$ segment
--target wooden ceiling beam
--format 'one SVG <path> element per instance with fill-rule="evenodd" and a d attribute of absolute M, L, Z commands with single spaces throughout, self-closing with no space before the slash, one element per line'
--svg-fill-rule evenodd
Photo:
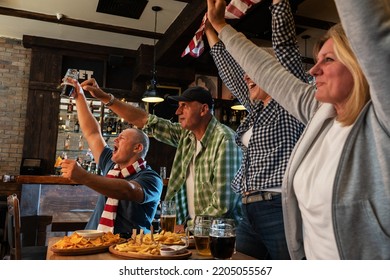
<path fill-rule="evenodd" d="M 80 52 L 88 52 L 89 54 L 106 55 L 104 56 L 110 55 L 127 56 L 125 57 L 135 58 L 139 53 L 135 50 L 123 49 L 111 47 L 102 46 L 91 44 L 75 42 L 41 37 L 27 35 L 23 35 L 23 40 L 22 40 L 24 48 L 33 48 L 35 47 L 51 49 L 58 49 L 68 51 L 80 50 Z"/>
<path fill-rule="evenodd" d="M 163 33 L 157 33 L 141 30 L 117 26 L 110 25 L 87 21 L 69 18 L 65 16 L 59 20 L 58 20 L 56 15 L 51 15 L 20 10 L 2 7 L 0 7 L 0 14 L 10 16 L 42 21 L 47 22 L 72 26 L 103 31 L 134 36 L 148 38 L 154 38 L 159 39 L 163 37 Z"/>

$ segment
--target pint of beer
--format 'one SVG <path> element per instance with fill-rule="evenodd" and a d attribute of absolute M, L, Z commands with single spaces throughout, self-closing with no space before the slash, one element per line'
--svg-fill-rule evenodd
<path fill-rule="evenodd" d="M 161 213 L 160 220 L 161 230 L 173 232 L 176 224 L 176 205 L 174 201 L 162 201 L 161 204 Z"/>
<path fill-rule="evenodd" d="M 197 251 L 199 255 L 207 256 L 211 256 L 211 253 L 209 245 L 209 236 L 194 236 L 195 244 Z"/>
<path fill-rule="evenodd" d="M 160 218 L 161 229 L 165 231 L 167 231 L 174 232 L 174 230 L 176 223 L 176 215 L 164 215 L 162 214 Z"/>
<path fill-rule="evenodd" d="M 193 229 L 194 235 L 195 244 L 198 254 L 200 255 L 207 256 L 211 256 L 211 253 L 209 245 L 209 232 L 211 224 L 213 218 L 212 216 L 204 215 L 198 215 L 195 217 L 194 224 L 194 231 Z"/>
<path fill-rule="evenodd" d="M 233 219 L 221 218 L 217 218 L 219 219 L 214 219 L 210 228 L 209 241 L 210 250 L 212 255 L 215 259 L 230 259 L 235 252 L 236 235 L 235 230 L 235 223 Z"/>
<path fill-rule="evenodd" d="M 209 239 L 209 244 L 211 253 L 215 259 L 230 259 L 235 251 L 235 248 L 236 236 L 210 236 Z"/>

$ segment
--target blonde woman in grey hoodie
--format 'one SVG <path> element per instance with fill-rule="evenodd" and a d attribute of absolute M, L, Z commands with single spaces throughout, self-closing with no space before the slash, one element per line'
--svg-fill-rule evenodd
<path fill-rule="evenodd" d="M 284 218 L 287 242 L 292 259 L 390 259 L 390 87 L 388 80 L 390 73 L 390 50 L 388 44 L 390 37 L 390 5 L 388 0 L 359 1 L 351 0 L 335 0 L 346 34 L 340 24 L 331 28 L 324 39 L 320 41 L 316 53 L 317 62 L 309 72 L 316 78 L 316 86 L 306 84 L 287 72 L 268 54 L 253 44 L 224 21 L 225 0 L 208 0 L 208 18 L 227 49 L 248 75 L 273 98 L 294 116 L 307 126 L 292 154 L 284 178 L 282 190 Z"/>

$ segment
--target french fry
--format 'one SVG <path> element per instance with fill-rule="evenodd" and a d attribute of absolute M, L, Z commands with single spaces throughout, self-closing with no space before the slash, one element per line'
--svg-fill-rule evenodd
<path fill-rule="evenodd" d="M 160 255 L 160 251 L 161 245 L 170 244 L 183 244 L 182 237 L 186 237 L 184 233 L 180 234 L 169 232 L 162 231 L 162 232 L 155 234 L 150 233 L 144 234 L 142 230 L 139 235 L 134 236 L 125 243 L 115 245 L 114 249 L 115 249 L 121 252 L 133 252 L 141 254 L 154 255 Z"/>

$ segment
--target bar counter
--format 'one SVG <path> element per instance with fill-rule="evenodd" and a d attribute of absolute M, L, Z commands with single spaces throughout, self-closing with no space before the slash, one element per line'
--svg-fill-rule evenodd
<path fill-rule="evenodd" d="M 0 181 L 0 196 L 5 196 L 5 197 L 14 193 L 18 195 L 19 199 L 21 197 L 22 185 L 25 184 L 37 184 L 52 185 L 50 184 L 57 185 L 78 185 L 73 181 L 68 179 L 61 176 L 53 175 L 46 175 L 42 176 L 34 175 L 17 175 L 13 177 L 12 181 L 3 182 L 3 180 Z"/>
<path fill-rule="evenodd" d="M 51 184 L 62 185 L 60 184 L 69 185 L 76 184 L 75 182 L 71 180 L 58 175 L 48 175 L 44 176 L 30 175 L 18 175 L 20 176 L 15 176 L 15 181 L 20 184 Z"/>

